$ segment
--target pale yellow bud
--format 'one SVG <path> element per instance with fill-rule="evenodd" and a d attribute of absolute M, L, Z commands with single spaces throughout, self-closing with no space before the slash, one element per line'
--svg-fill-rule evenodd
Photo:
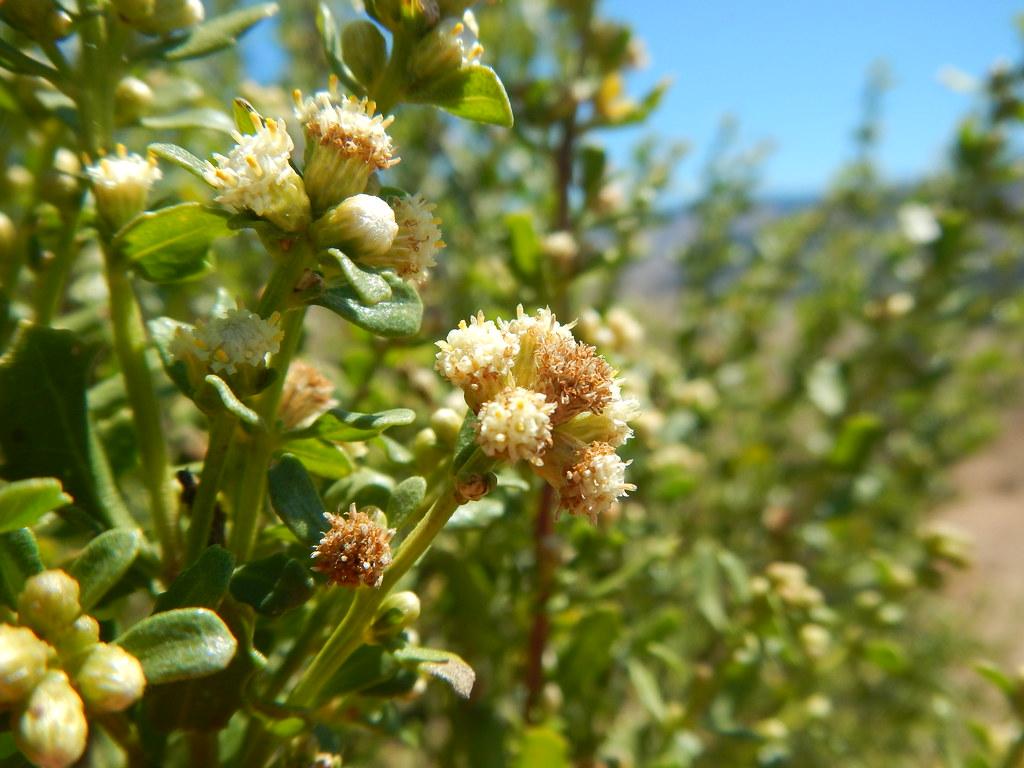
<path fill-rule="evenodd" d="M 85 750 L 88 728 L 81 699 L 69 682 L 65 673 L 60 671 L 49 671 L 34 689 L 16 719 L 12 718 L 15 744 L 30 761 L 41 768 L 66 768 L 76 762 Z"/>
<path fill-rule="evenodd" d="M 55 635 L 72 623 L 81 613 L 79 602 L 79 583 L 62 570 L 48 570 L 35 575 L 26 580 L 24 587 L 17 600 L 19 616 L 22 623 L 45 635 Z"/>
<path fill-rule="evenodd" d="M 141 697 L 145 688 L 146 680 L 141 663 L 132 655 L 117 645 L 99 644 L 89 653 L 75 677 L 75 681 L 89 710 L 96 712 L 116 712 L 127 708 Z"/>
<path fill-rule="evenodd" d="M 47 645 L 27 628 L 2 624 L 0 628 L 0 705 L 21 701 L 33 688 L 45 673 L 48 651 Z"/>

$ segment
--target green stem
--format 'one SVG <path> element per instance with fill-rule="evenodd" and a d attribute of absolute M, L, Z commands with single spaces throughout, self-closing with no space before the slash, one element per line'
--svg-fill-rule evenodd
<path fill-rule="evenodd" d="M 176 503 L 169 477 L 167 452 L 162 429 L 160 409 L 146 355 L 147 340 L 142 319 L 125 265 L 112 249 L 104 248 L 107 283 L 110 295 L 110 316 L 113 332 L 115 352 L 119 361 L 133 418 L 140 450 L 143 480 L 149 494 L 151 515 L 160 545 L 165 566 L 172 568 L 176 559 L 176 538 L 173 514 Z"/>
<path fill-rule="evenodd" d="M 189 565 L 196 560 L 208 544 L 213 522 L 217 497 L 228 453 L 237 423 L 237 418 L 230 414 L 224 413 L 211 417 L 209 443 L 203 466 L 200 482 L 192 507 L 192 513 L 186 545 L 186 561 Z"/>
<path fill-rule="evenodd" d="M 323 688 L 333 674 L 364 641 L 364 636 L 380 605 L 392 589 L 420 558 L 464 500 L 457 491 L 454 479 L 449 479 L 444 489 L 431 508 L 404 541 L 384 575 L 382 583 L 376 588 L 362 587 L 358 589 L 346 615 L 298 681 L 287 701 L 290 706 L 312 706 Z M 486 463 L 479 453 L 465 464 L 463 475 L 471 465 Z"/>
<path fill-rule="evenodd" d="M 412 41 L 407 34 L 400 31 L 394 35 L 392 51 L 387 65 L 370 89 L 370 96 L 376 103 L 376 109 L 381 114 L 385 114 L 393 108 L 403 97 L 406 84 L 406 64 L 412 45 Z"/>
<path fill-rule="evenodd" d="M 267 479 L 266 472 L 278 439 L 276 416 L 289 366 L 298 348 L 302 333 L 306 306 L 288 309 L 288 303 L 299 280 L 312 260 L 312 248 L 307 239 L 294 240 L 288 253 L 277 253 L 278 265 L 267 284 L 257 308 L 260 315 L 266 317 L 277 311 L 284 311 L 283 325 L 284 335 L 280 350 L 269 363 L 279 374 L 269 388 L 260 396 L 255 409 L 261 418 L 265 429 L 255 435 L 246 455 L 233 508 L 233 518 L 229 546 L 239 563 L 249 559 L 254 548 L 258 522 L 265 503 Z"/>

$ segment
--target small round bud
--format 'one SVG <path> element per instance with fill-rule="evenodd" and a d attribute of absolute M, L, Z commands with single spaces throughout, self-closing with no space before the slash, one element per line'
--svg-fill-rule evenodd
<path fill-rule="evenodd" d="M 62 211 L 77 205 L 82 193 L 82 186 L 79 182 L 78 176 L 81 171 L 81 165 L 76 155 L 65 148 L 59 148 L 54 156 L 53 167 L 45 173 L 42 180 L 41 195 L 43 199 Z"/>
<path fill-rule="evenodd" d="M 33 690 L 16 719 L 12 719 L 15 744 L 30 761 L 41 768 L 66 768 L 78 760 L 85 750 L 88 728 L 81 699 L 70 683 L 65 673 L 58 671 L 49 671 Z"/>
<path fill-rule="evenodd" d="M 114 7 L 121 18 L 131 23 L 132 21 L 141 19 L 151 15 L 155 11 L 156 0 L 112 0 Z"/>
<path fill-rule="evenodd" d="M 118 83 L 115 90 L 115 113 L 119 124 L 131 124 L 136 122 L 142 117 L 149 113 L 154 97 L 152 90 L 144 81 L 132 76 L 127 76 Z"/>
<path fill-rule="evenodd" d="M 7 263 L 17 248 L 17 230 L 12 220 L 4 213 L 0 211 L 0 263 Z"/>
<path fill-rule="evenodd" d="M 378 254 L 367 254 L 362 261 L 368 265 L 394 269 L 402 277 L 416 281 L 426 280 L 428 269 L 436 264 L 435 256 L 445 245 L 439 228 L 440 220 L 434 215 L 435 205 L 428 202 L 420 193 L 412 196 L 392 200 L 397 231 L 390 248 Z"/>
<path fill-rule="evenodd" d="M 144 17 L 129 19 L 130 23 L 142 32 L 152 35 L 162 35 L 180 29 L 184 29 L 192 27 L 203 21 L 205 17 L 205 11 L 201 0 L 155 0 L 152 12 Z"/>
<path fill-rule="evenodd" d="M 20 701 L 32 690 L 42 677 L 46 670 L 48 649 L 46 644 L 27 628 L 2 624 L 0 628 L 0 705 Z"/>
<path fill-rule="evenodd" d="M 37 574 L 26 580 L 24 587 L 17 599 L 17 606 L 21 622 L 44 635 L 56 635 L 70 625 L 81 613 L 79 602 L 79 583 L 62 570 L 48 570 Z"/>
<path fill-rule="evenodd" d="M 372 84 L 385 66 L 387 61 L 386 42 L 377 27 L 371 21 L 359 20 L 346 25 L 342 32 L 342 49 L 344 62 L 360 82 L 367 85 Z"/>
<path fill-rule="evenodd" d="M 93 617 L 86 615 L 81 615 L 71 624 L 51 638 L 59 656 L 67 664 L 73 664 L 99 642 L 100 627 L 98 623 Z"/>
<path fill-rule="evenodd" d="M 320 247 L 337 246 L 351 258 L 358 261 L 365 258 L 383 255 L 390 249 L 398 231 L 394 211 L 384 200 L 368 194 L 358 194 L 347 198 L 327 211 L 314 225 L 313 234 Z"/>
<path fill-rule="evenodd" d="M 114 712 L 123 710 L 139 699 L 145 689 L 146 681 L 141 664 L 134 656 L 118 646 L 109 644 L 99 644 L 90 652 L 75 676 L 75 681 L 88 709 L 94 712 Z"/>
<path fill-rule="evenodd" d="M 0 6 L 0 17 L 14 28 L 36 41 L 45 42 L 52 42 L 66 37 L 70 30 L 72 19 L 52 0 L 5 0 Z"/>
<path fill-rule="evenodd" d="M 430 423 L 440 442 L 451 447 L 455 444 L 463 423 L 464 417 L 451 408 L 439 408 L 431 414 Z"/>
<path fill-rule="evenodd" d="M 420 615 L 420 601 L 417 595 L 410 591 L 403 591 L 391 595 L 382 603 L 370 628 L 370 635 L 375 642 L 380 642 L 395 636 L 415 622 Z"/>

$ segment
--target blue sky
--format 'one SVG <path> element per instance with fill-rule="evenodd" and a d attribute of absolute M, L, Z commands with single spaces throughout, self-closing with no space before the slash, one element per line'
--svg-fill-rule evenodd
<path fill-rule="evenodd" d="M 776 193 L 810 194 L 823 189 L 840 163 L 851 156 L 851 134 L 859 119 L 861 92 L 872 63 L 881 59 L 888 63 L 894 84 L 884 100 L 885 131 L 880 156 L 883 172 L 889 180 L 909 180 L 940 164 L 957 121 L 973 103 L 971 95 L 952 92 L 937 80 L 937 71 L 949 65 L 973 74 L 982 74 L 1000 57 L 1016 62 L 1020 46 L 1013 20 L 1024 4 L 998 0 L 953 1 L 944 0 L 604 0 L 604 12 L 613 18 L 629 20 L 647 45 L 652 64 L 632 78 L 638 91 L 668 74 L 674 83 L 649 128 L 659 134 L 687 139 L 693 149 L 683 167 L 680 193 L 691 193 L 701 164 L 724 114 L 736 117 L 742 141 L 751 143 L 770 138 L 775 148 L 764 168 L 764 191 Z M 637 132 L 607 138 L 613 154 L 621 154 Z"/>

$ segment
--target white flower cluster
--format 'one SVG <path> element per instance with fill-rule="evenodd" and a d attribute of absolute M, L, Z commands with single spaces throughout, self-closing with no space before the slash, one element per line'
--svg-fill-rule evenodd
<path fill-rule="evenodd" d="M 552 444 L 551 416 L 555 409 L 555 405 L 547 402 L 543 394 L 519 387 L 504 390 L 481 407 L 478 416 L 478 441 L 485 454 L 494 457 L 507 457 L 513 461 L 524 460 L 536 465 L 543 465 L 542 453 Z"/>
<path fill-rule="evenodd" d="M 425 279 L 428 269 L 436 264 L 435 255 L 445 246 L 439 226 L 442 221 L 433 214 L 436 206 L 428 202 L 420 193 L 408 197 L 395 199 L 392 203 L 397 230 L 391 247 L 381 254 L 364 260 L 368 265 L 394 268 L 400 276 L 419 281 Z"/>
<path fill-rule="evenodd" d="M 203 179 L 220 191 L 215 200 L 234 212 L 250 211 L 267 219 L 285 231 L 298 231 L 309 223 L 309 203 L 302 180 L 291 166 L 292 141 L 282 120 L 263 119 L 253 114 L 254 134 L 231 133 L 236 143 L 227 156 L 217 154 L 213 155 L 216 165 L 208 163 Z"/>
<path fill-rule="evenodd" d="M 214 373 L 235 374 L 241 366 L 262 367 L 267 363 L 269 356 L 278 352 L 283 335 L 277 313 L 266 319 L 243 309 L 230 309 L 222 316 L 214 317 L 207 321 L 200 320 L 194 328 L 179 327 L 172 342 L 171 353 L 179 360 L 191 362 L 197 361 Z"/>

